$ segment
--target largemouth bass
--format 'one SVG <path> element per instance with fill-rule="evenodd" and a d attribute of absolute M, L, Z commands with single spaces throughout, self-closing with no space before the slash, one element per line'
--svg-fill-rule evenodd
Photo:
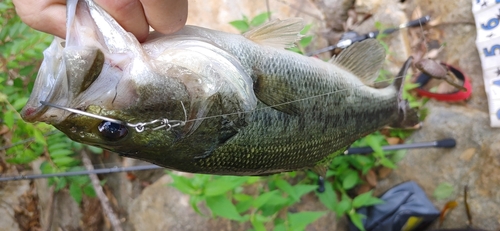
<path fill-rule="evenodd" d="M 299 19 L 273 20 L 242 35 L 231 34 L 188 25 L 173 35 L 152 33 L 145 43 L 140 44 L 132 34 L 128 33 L 109 15 L 91 0 L 69 0 L 66 41 L 57 37 L 47 50 L 30 98 L 22 112 L 23 119 L 30 122 L 42 121 L 51 124 L 75 141 L 104 148 L 118 153 L 123 156 L 144 160 L 167 168 L 186 172 L 231 175 L 263 175 L 294 170 L 311 169 L 324 176 L 330 160 L 343 152 L 356 140 L 389 124 L 396 125 L 411 124 L 414 120 L 401 97 L 401 78 L 396 79 L 392 85 L 379 89 L 371 88 L 385 59 L 385 51 L 376 40 L 367 40 L 353 45 L 328 62 L 304 56 L 285 50 L 298 39 L 304 23 Z"/>

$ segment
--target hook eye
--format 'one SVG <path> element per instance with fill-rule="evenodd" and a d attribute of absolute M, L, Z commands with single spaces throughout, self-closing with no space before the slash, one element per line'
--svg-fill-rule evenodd
<path fill-rule="evenodd" d="M 124 125 L 108 121 L 103 121 L 99 124 L 98 129 L 100 133 L 103 138 L 109 141 L 117 141 L 125 137 L 128 133 L 128 128 Z"/>

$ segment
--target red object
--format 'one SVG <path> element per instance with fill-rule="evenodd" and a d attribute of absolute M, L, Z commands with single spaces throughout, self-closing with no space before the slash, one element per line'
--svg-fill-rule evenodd
<path fill-rule="evenodd" d="M 456 75 L 455 76 L 463 81 L 463 85 L 466 91 L 458 90 L 456 92 L 443 94 L 429 92 L 423 88 L 426 84 L 430 81 L 431 77 L 424 73 L 420 73 L 420 74 L 417 78 L 416 83 L 420 83 L 420 86 L 414 90 L 418 93 L 418 95 L 427 97 L 435 99 L 441 101 L 446 101 L 451 102 L 462 101 L 468 99 L 472 93 L 472 89 L 469 77 L 459 69 L 450 65 L 444 63 L 440 63 L 448 67 L 447 68 Z"/>

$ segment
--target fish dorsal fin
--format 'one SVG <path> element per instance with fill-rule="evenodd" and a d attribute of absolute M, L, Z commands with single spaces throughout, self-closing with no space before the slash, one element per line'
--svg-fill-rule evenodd
<path fill-rule="evenodd" d="M 303 19 L 299 18 L 292 18 L 284 20 L 276 19 L 271 21 L 267 22 L 262 25 L 251 30 L 243 34 L 247 38 L 253 41 L 262 45 L 266 45 L 271 46 L 277 48 L 286 48 L 293 47 L 295 42 L 301 38 L 300 32 L 304 27 L 304 23 Z"/>
<path fill-rule="evenodd" d="M 368 85 L 372 85 L 378 77 L 379 70 L 381 69 L 385 59 L 385 51 L 383 47 L 377 40 L 373 39 L 368 39 L 363 41 L 355 43 L 344 50 L 337 56 L 332 58 L 329 62 L 339 66 L 355 75 L 360 78 L 362 82 Z"/>

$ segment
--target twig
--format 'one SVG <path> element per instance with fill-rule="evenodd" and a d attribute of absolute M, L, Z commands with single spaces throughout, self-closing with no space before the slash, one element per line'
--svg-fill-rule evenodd
<path fill-rule="evenodd" d="M 469 206 L 468 201 L 468 186 L 467 184 L 464 188 L 464 203 L 467 217 L 469 225 L 468 223 L 469 228 L 470 227 L 473 225 L 472 222 L 472 217 Z"/>
<path fill-rule="evenodd" d="M 113 227 L 114 231 L 123 231 L 119 220 L 109 204 L 109 200 L 104 193 L 102 187 L 96 174 L 89 174 L 92 184 L 97 195 L 101 203 L 101 205 L 104 211 Z M 82 151 L 82 160 L 87 170 L 91 171 L 94 170 L 93 166 L 90 159 L 85 151 Z"/>

